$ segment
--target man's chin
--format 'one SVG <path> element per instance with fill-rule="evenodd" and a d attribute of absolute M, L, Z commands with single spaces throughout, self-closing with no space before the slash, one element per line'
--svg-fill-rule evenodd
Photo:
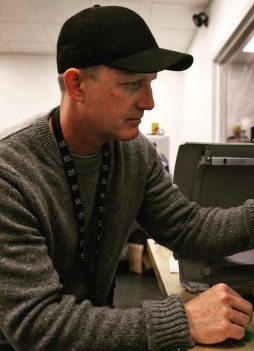
<path fill-rule="evenodd" d="M 121 140 L 125 141 L 129 141 L 135 139 L 139 134 L 139 129 L 137 128 L 136 130 L 131 132 L 131 133 L 126 134 L 126 136 Z"/>
<path fill-rule="evenodd" d="M 118 141 L 129 141 L 135 139 L 139 134 L 139 130 L 138 128 L 134 131 L 132 131 L 128 133 L 122 133 L 118 135 L 120 136 L 116 136 L 116 137 L 112 139 Z"/>

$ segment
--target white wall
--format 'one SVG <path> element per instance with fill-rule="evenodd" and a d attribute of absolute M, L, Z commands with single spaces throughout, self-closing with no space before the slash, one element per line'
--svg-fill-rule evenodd
<path fill-rule="evenodd" d="M 159 121 L 166 133 L 170 138 L 170 168 L 173 173 L 178 148 L 181 143 L 188 142 L 216 142 L 220 141 L 214 136 L 220 133 L 215 133 L 213 119 L 215 110 L 213 94 L 214 76 L 214 68 L 213 60 L 250 9 L 254 2 L 253 0 L 211 0 L 211 6 L 207 10 L 209 18 L 209 27 L 199 27 L 188 53 L 193 55 L 194 59 L 194 63 L 192 67 L 184 72 L 163 72 L 159 74 L 159 81 L 154 94 L 157 105 L 153 111 L 145 114 L 148 118 L 142 122 L 142 128 L 149 131 L 151 121 Z"/>
<path fill-rule="evenodd" d="M 46 111 L 59 104 L 60 95 L 58 85 L 55 57 L 51 56 L 23 55 L 0 55 L 0 103 L 1 107 L 0 126 L 0 131 L 33 116 L 40 112 Z"/>
<path fill-rule="evenodd" d="M 154 83 L 154 96 L 156 105 L 153 111 L 146 112 L 141 125 L 141 131 L 149 134 L 151 122 L 158 121 L 170 139 L 170 168 L 173 173 L 175 160 L 179 144 L 188 141 L 218 141 L 213 139 L 213 100 L 212 96 L 213 76 L 213 59 L 253 4 L 253 0 L 213 0 L 208 11 L 210 22 L 208 28 L 200 27 L 189 51 L 194 56 L 195 62 L 189 70 L 182 72 L 159 72 L 158 79 Z M 45 111 L 59 103 L 60 96 L 57 81 L 57 75 L 55 57 L 51 56 L 9 55 L 0 55 L 0 99 L 1 107 L 0 130 L 19 122 L 39 112 Z"/>
<path fill-rule="evenodd" d="M 159 72 L 157 79 L 153 84 L 155 106 L 153 110 L 145 112 L 140 128 L 143 133 L 150 133 L 151 129 L 151 122 L 159 122 L 161 127 L 166 135 L 168 135 L 170 139 L 169 148 L 169 156 L 170 170 L 172 171 L 174 167 L 175 159 L 179 144 L 184 141 L 181 139 L 182 133 L 182 126 L 181 122 L 182 110 L 182 105 L 181 101 L 182 97 L 182 87 L 184 72 L 173 72 L 168 71 L 164 72 Z"/>
<path fill-rule="evenodd" d="M 214 112 L 216 108 L 213 104 L 213 94 L 215 93 L 212 89 L 214 82 L 214 65 L 213 60 L 250 9 L 253 4 L 253 0 L 212 0 L 211 7 L 207 10 L 209 17 L 209 24 L 208 28 L 200 27 L 190 49 L 190 53 L 194 56 L 195 60 L 194 65 L 186 72 L 184 86 L 184 94 L 183 98 L 184 104 L 184 109 L 182 117 L 182 123 L 184 127 L 184 137 L 186 141 L 220 141 L 212 139 L 214 134 L 213 125 Z"/>

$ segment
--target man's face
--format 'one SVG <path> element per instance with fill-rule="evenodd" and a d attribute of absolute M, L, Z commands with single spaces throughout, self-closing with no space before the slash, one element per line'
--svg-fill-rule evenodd
<path fill-rule="evenodd" d="M 139 126 L 145 110 L 153 110 L 154 104 L 151 86 L 151 82 L 157 77 L 157 74 L 130 73 L 104 66 L 99 67 L 98 76 L 96 80 L 84 78 L 84 118 L 92 133 L 96 133 L 95 136 L 101 138 L 103 142 L 107 140 L 130 140 L 136 137 L 139 131 Z"/>

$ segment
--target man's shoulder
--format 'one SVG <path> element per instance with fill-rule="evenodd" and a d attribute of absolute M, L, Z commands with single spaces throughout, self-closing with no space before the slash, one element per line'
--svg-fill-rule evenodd
<path fill-rule="evenodd" d="M 12 126 L 0 132 L 0 142 L 1 142 L 8 139 L 18 133 L 28 128 L 33 124 L 35 117 L 32 117 L 18 124 Z"/>
<path fill-rule="evenodd" d="M 33 126 L 37 120 L 41 119 L 46 118 L 47 114 L 48 113 L 40 113 L 21 122 L 1 131 L 0 132 L 0 143 L 10 139 L 14 137 L 22 132 L 27 130 Z"/>

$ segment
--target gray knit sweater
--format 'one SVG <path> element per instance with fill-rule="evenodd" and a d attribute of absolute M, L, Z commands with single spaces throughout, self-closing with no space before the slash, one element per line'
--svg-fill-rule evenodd
<path fill-rule="evenodd" d="M 46 115 L 40 115 L 10 133 L 6 132 L 0 139 L 0 210 L 0 328 L 16 351 L 40 351 L 131 350 L 182 350 L 193 346 L 183 305 L 179 297 L 173 295 L 161 301 L 144 301 L 140 307 L 124 310 L 105 307 L 94 307 L 87 298 L 89 281 L 80 265 L 77 230 L 73 207 L 57 144 L 48 127 Z M 97 261 L 96 294 L 100 301 L 106 300 L 118 262 L 135 218 L 156 241 L 183 255 L 199 257 L 230 254 L 253 247 L 254 203 L 249 200 L 244 206 L 229 210 L 205 209 L 186 201 L 165 171 L 153 145 L 141 134 L 135 140 L 127 142 L 110 142 L 110 166 L 103 225 L 103 236 Z M 101 160 L 101 153 L 86 159 L 74 158 L 84 205 L 86 222 L 85 239 L 86 256 L 91 268 L 95 268 L 95 232 L 96 214 L 94 210 L 94 200 Z"/>

